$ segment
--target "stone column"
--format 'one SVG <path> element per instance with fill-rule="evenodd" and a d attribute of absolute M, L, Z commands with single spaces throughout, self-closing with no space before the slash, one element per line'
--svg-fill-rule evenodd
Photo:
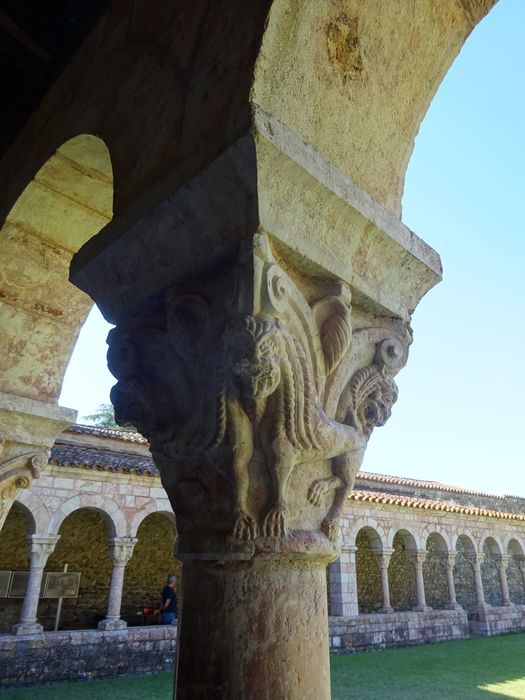
<path fill-rule="evenodd" d="M 412 556 L 414 562 L 416 575 L 417 606 L 413 609 L 420 612 L 425 612 L 431 609 L 426 603 L 423 569 L 423 564 L 427 555 L 427 550 L 417 550 Z"/>
<path fill-rule="evenodd" d="M 385 548 L 377 555 L 381 574 L 381 579 L 383 603 L 382 607 L 379 612 L 384 613 L 392 613 L 393 609 L 391 605 L 390 596 L 388 568 L 394 549 L 389 548 Z"/>
<path fill-rule="evenodd" d="M 354 546 L 345 546 L 342 550 L 339 559 L 330 565 L 330 587 L 331 615 L 348 617 L 359 615 L 357 588 L 356 565 L 356 554 L 357 548 Z"/>
<path fill-rule="evenodd" d="M 30 566 L 26 593 L 23 604 L 20 621 L 12 627 L 13 634 L 21 635 L 26 634 L 39 634 L 43 632 L 43 627 L 37 621 L 37 613 L 43 574 L 44 569 L 49 555 L 54 551 L 56 544 L 60 538 L 60 535 L 53 536 L 31 535 L 27 538 L 30 544 Z"/>
<path fill-rule="evenodd" d="M 398 392 L 393 377 L 405 364 L 411 339 L 409 316 L 423 294 L 440 279 L 439 257 L 353 183 L 269 119 L 263 119 L 264 135 L 254 126 L 187 183 L 126 230 L 116 216 L 108 230 L 88 243 L 75 258 L 71 279 L 89 293 L 116 328 L 109 334 L 108 364 L 118 381 L 111 394 L 118 423 L 133 425 L 146 437 L 177 519 L 177 555 L 182 563 L 176 698 L 233 698 L 256 697 L 323 700 L 330 696 L 325 567 L 338 557 L 337 526 L 373 428 L 387 422 Z M 295 159 L 302 150 L 324 181 L 317 180 Z"/>
<path fill-rule="evenodd" d="M 479 608 L 483 608 L 487 607 L 485 600 L 482 578 L 481 571 L 481 565 L 486 557 L 482 554 L 475 554 L 471 559 L 473 565 L 475 578 L 476 591 L 477 601 L 477 605 Z"/>
<path fill-rule="evenodd" d="M 109 540 L 109 554 L 113 565 L 111 579 L 107 613 L 106 618 L 97 624 L 100 630 L 113 630 L 126 628 L 127 624 L 124 620 L 120 619 L 122 595 L 124 580 L 125 568 L 132 556 L 135 544 L 138 540 L 132 537 L 114 537 Z"/>
<path fill-rule="evenodd" d="M 455 552 L 447 552 L 445 564 L 446 564 L 449 598 L 448 610 L 461 610 L 462 606 L 457 602 L 454 575 L 454 569 L 456 558 Z"/>
<path fill-rule="evenodd" d="M 507 569 L 510 559 L 510 555 L 506 554 L 496 556 L 496 559 L 499 571 L 501 588 L 502 594 L 502 605 L 507 607 L 512 605 L 510 598 L 510 596 L 507 575 Z"/>

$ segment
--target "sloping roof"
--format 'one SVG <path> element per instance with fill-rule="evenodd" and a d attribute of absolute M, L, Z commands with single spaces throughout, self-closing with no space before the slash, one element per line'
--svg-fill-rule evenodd
<path fill-rule="evenodd" d="M 50 463 L 55 465 L 73 467 L 98 471 L 106 471 L 118 473 L 136 474 L 146 476 L 158 476 L 158 471 L 151 457 L 122 451 L 107 450 L 94 447 L 55 443 L 51 450 Z"/>
<path fill-rule="evenodd" d="M 148 441 L 143 436 L 138 433 L 116 429 L 103 428 L 89 425 L 75 424 L 68 427 L 65 432 L 69 432 L 83 434 L 112 438 L 118 440 L 137 443 L 148 444 Z"/>
<path fill-rule="evenodd" d="M 406 486 L 421 489 L 432 489 L 450 492 L 493 498 L 504 500 L 505 496 L 498 495 L 454 486 L 435 481 L 421 480 L 375 473 L 359 471 L 356 476 L 356 479 L 361 479 L 374 482 L 388 484 Z"/>
<path fill-rule="evenodd" d="M 442 501 L 431 499 L 426 499 L 375 491 L 366 491 L 354 490 L 349 494 L 348 499 L 352 501 L 374 503 L 404 507 L 454 513 L 465 515 L 489 517 L 493 518 L 525 521 L 525 515 L 500 511 L 490 510 L 473 506 L 462 505 L 449 501 Z"/>

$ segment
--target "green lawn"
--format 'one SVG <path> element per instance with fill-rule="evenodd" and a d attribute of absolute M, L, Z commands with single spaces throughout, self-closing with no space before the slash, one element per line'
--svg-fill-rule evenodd
<path fill-rule="evenodd" d="M 354 699 L 359 700 L 458 700 L 511 698 L 525 700 L 525 633 L 483 639 L 477 639 L 418 647 L 332 657 L 332 700 Z M 163 673 L 155 676 L 104 680 L 61 684 L 0 692 L 3 700 L 87 700 L 171 700 L 172 673 Z"/>

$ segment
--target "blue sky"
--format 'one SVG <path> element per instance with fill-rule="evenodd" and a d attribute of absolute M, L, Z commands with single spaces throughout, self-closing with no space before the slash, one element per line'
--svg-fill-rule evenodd
<path fill-rule="evenodd" d="M 521 353 L 525 351 L 525 239 L 524 234 L 525 170 L 525 52 L 522 41 L 525 24 L 525 0 L 502 0 L 474 31 L 443 82 L 421 126 L 407 174 L 403 204 L 403 221 L 442 255 L 445 280 L 424 297 L 413 317 L 414 341 L 407 366 L 397 377 L 400 395 L 389 423 L 372 434 L 362 469 L 416 478 L 437 480 L 485 491 L 525 496 L 525 458 L 521 438 L 525 431 L 525 380 Z M 79 409 L 79 420 L 105 400 L 114 381 L 105 366 L 107 326 L 95 309 L 83 328 L 66 376 L 60 404 Z"/>

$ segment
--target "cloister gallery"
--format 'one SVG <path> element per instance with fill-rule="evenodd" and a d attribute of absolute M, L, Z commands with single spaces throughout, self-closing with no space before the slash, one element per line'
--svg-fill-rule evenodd
<path fill-rule="evenodd" d="M 83 674 L 137 670 L 139 657 L 156 669 L 172 661 L 173 633 L 160 627 L 123 627 L 122 616 L 133 622 L 138 601 L 152 603 L 167 567 L 170 508 L 176 517 L 176 555 L 181 568 L 175 695 L 178 699 L 277 698 L 324 700 L 330 696 L 329 643 L 338 648 L 463 636 L 471 629 L 487 633 L 522 626 L 523 513 L 519 500 L 491 498 L 434 485 L 357 474 L 372 434 L 387 422 L 399 392 L 394 378 L 408 361 L 413 310 L 443 274 L 439 255 L 400 221 L 405 173 L 419 125 L 441 81 L 471 31 L 496 0 L 305 1 L 277 0 L 98 0 L 88 3 L 18 1 L 3 12 L 0 45 L 5 49 L 0 170 L 0 455 L 2 548 L 6 570 L 30 568 L 22 609 L 2 601 L 17 634 L 1 637 L 2 658 L 21 683 L 36 680 L 39 658 L 55 673 Z M 68 428 L 76 413 L 57 405 L 61 384 L 78 332 L 94 300 L 113 328 L 109 338 L 108 366 L 118 381 L 111 394 L 118 424 L 134 426 L 148 441 L 158 474 L 140 452 L 144 443 Z M 82 574 L 78 604 L 63 602 L 65 627 L 100 625 L 102 629 L 40 633 L 37 612 L 48 627 L 53 603 L 38 604 L 44 568 L 68 563 Z M 327 624 L 327 565 L 332 622 Z M 101 554 L 105 536 L 110 538 L 109 558 Z M 97 456 L 101 441 L 117 443 Z M 94 605 L 95 589 L 106 604 Z"/>
<path fill-rule="evenodd" d="M 0 570 L 25 571 L 38 582 L 28 585 L 26 598 L 0 598 L 1 649 L 14 657 L 18 639 L 8 633 L 31 622 L 34 634 L 54 628 L 58 599 L 42 597 L 41 580 L 46 571 L 62 572 L 65 564 L 81 575 L 78 597 L 63 599 L 60 627 L 79 645 L 98 650 L 82 656 L 80 675 L 114 673 L 115 656 L 95 660 L 106 630 L 128 630 L 135 634 L 136 654 L 131 654 L 122 669 L 147 672 L 171 666 L 175 651 L 176 629 L 164 631 L 151 641 L 148 626 L 158 624 L 159 593 L 169 572 L 180 573 L 181 566 L 173 554 L 175 531 L 174 517 L 145 439 L 134 433 L 74 425 L 59 436 L 51 452 L 50 465 L 30 487 L 21 491 L 11 509 L 0 534 Z M 492 634 L 525 628 L 525 498 L 492 496 L 441 484 L 359 472 L 344 509 L 339 534 L 342 550 L 339 559 L 327 567 L 330 646 L 335 653 L 469 637 L 469 633 Z M 32 659 L 32 680 L 79 676 L 78 661 L 65 658 L 50 674 L 43 669 L 60 637 L 49 631 L 48 654 Z M 15 663 L 2 680 L 12 682 L 21 671 Z M 144 653 L 144 639 L 150 644 L 149 653 Z M 100 630 L 85 637 L 86 629 Z"/>

